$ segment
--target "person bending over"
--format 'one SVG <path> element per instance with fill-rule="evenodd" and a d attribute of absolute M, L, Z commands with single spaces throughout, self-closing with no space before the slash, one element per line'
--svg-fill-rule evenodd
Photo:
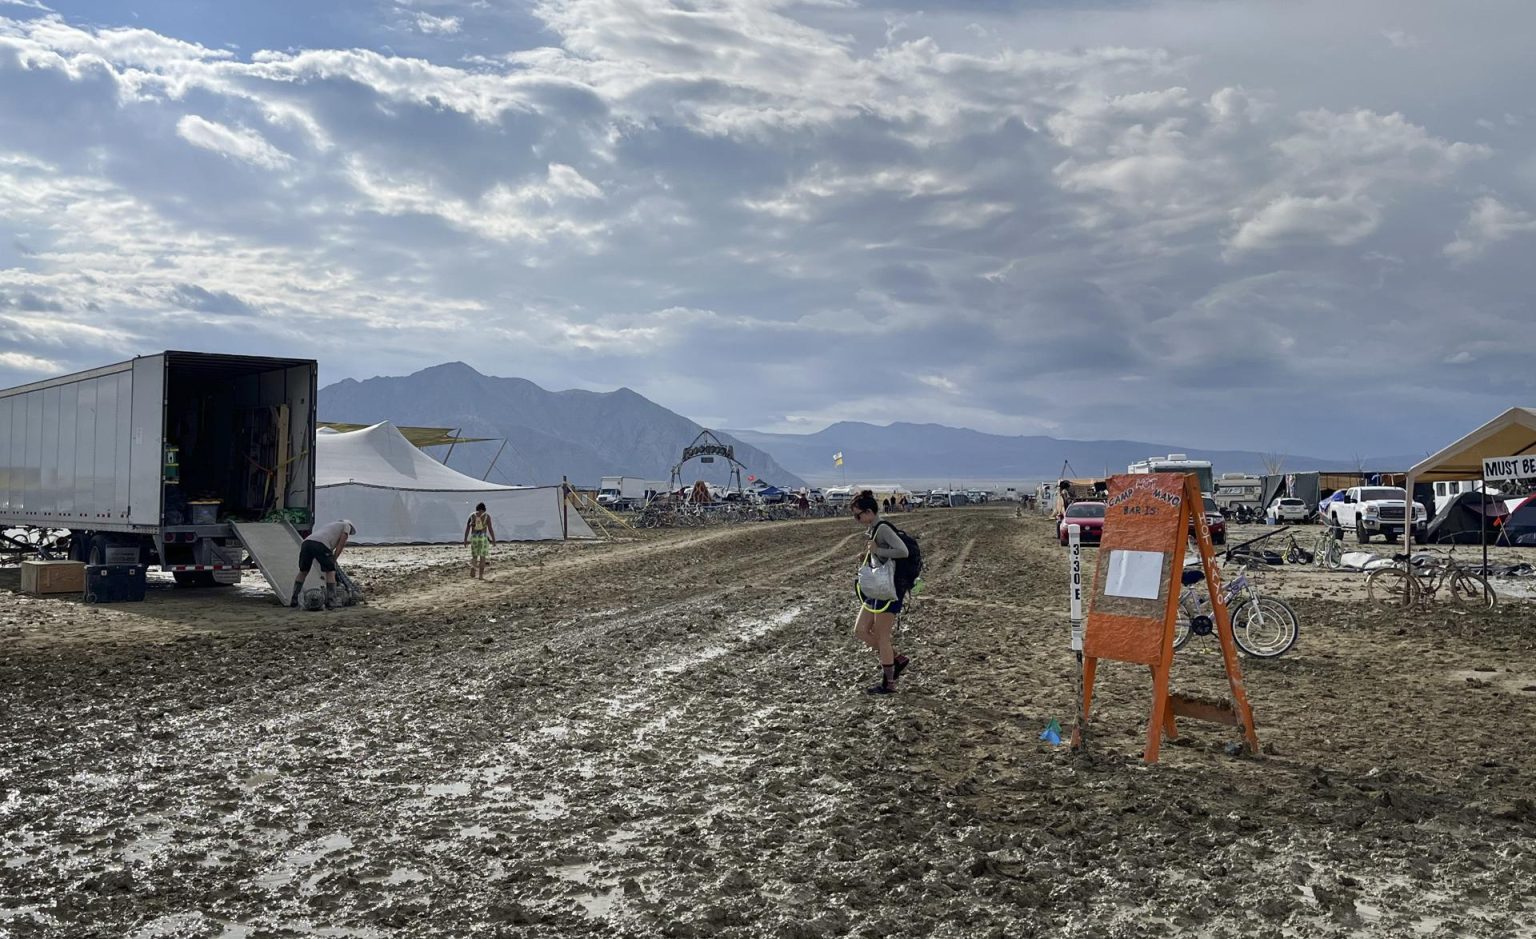
<path fill-rule="evenodd" d="M 304 583 L 314 563 L 319 562 L 325 584 L 325 597 L 324 602 L 326 609 L 334 609 L 337 604 L 336 595 L 336 562 L 347 544 L 349 536 L 356 533 L 355 526 L 349 520 L 338 520 L 316 528 L 302 543 L 299 558 L 299 568 L 289 606 L 294 608 L 298 607 Z"/>

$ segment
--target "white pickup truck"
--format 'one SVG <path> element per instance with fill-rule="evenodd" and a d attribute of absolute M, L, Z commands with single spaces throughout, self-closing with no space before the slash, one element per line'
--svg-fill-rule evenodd
<path fill-rule="evenodd" d="M 1383 534 L 1389 542 L 1401 538 L 1405 520 L 1406 494 L 1401 487 L 1365 486 L 1348 489 L 1342 498 L 1329 503 L 1327 523 L 1337 530 L 1353 528 L 1360 543 L 1368 543 L 1373 535 Z M 1427 523 L 1427 509 L 1416 501 L 1413 505 L 1413 523 L 1416 541 L 1423 541 Z"/>

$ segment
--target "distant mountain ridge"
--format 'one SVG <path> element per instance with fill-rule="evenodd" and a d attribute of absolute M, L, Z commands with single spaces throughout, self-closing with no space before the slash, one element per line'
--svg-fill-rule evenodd
<path fill-rule="evenodd" d="M 407 376 L 342 380 L 319 390 L 318 417 L 325 421 L 372 423 L 386 420 L 405 425 L 454 427 L 468 437 L 491 437 L 497 441 L 432 449 L 432 455 L 460 472 L 482 479 L 495 461 L 491 482 L 558 483 L 563 475 L 582 488 L 596 487 L 602 475 L 628 475 L 667 480 L 682 451 L 704 428 L 625 387 L 608 393 L 573 390 L 551 392 L 526 379 L 489 377 L 457 361 L 424 369 Z M 758 448 L 717 431 L 723 442 L 734 446 L 737 459 L 748 468 L 743 472 L 783 486 L 802 486 L 805 482 Z M 730 468 L 722 459 L 708 465 L 695 460 L 684 467 L 684 483 L 702 479 L 724 484 Z M 497 459 L 501 439 L 507 443 Z"/>
<path fill-rule="evenodd" d="M 1005 436 L 936 424 L 895 423 L 885 426 L 845 420 L 812 434 L 784 434 L 731 430 L 731 435 L 771 452 L 791 470 L 813 482 L 830 483 L 844 478 L 866 482 L 1021 481 L 1055 479 L 1067 462 L 1079 477 L 1124 472 L 1131 463 L 1176 452 L 1212 462 L 1214 472 L 1264 472 L 1266 461 L 1275 455 L 1252 451 L 1202 449 L 1158 443 L 1126 440 L 1073 440 L 1042 436 Z M 1323 471 L 1354 471 L 1358 462 L 1284 454 L 1278 456 L 1282 472 Z M 1404 470 L 1417 457 L 1385 457 L 1364 460 L 1367 470 Z M 831 457 L 838 452 L 845 454 L 844 468 L 835 468 Z"/>

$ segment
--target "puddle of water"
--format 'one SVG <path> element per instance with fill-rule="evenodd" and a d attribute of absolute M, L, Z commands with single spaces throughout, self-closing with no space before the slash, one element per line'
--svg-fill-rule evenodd
<path fill-rule="evenodd" d="M 578 886 L 596 888 L 573 894 L 570 898 L 582 906 L 587 915 L 592 918 L 604 918 L 610 913 L 615 901 L 615 883 L 598 876 L 596 863 L 584 863 L 561 865 L 546 868 L 547 872 L 561 880 Z"/>
<path fill-rule="evenodd" d="M 195 932 L 201 932 L 206 919 L 202 912 L 191 912 L 170 914 L 158 917 L 131 934 L 134 939 L 156 939 L 178 937 Z"/>
<path fill-rule="evenodd" d="M 424 881 L 428 879 L 426 875 L 420 871 L 413 868 L 403 867 L 396 867 L 388 875 L 362 878 L 363 882 L 380 883 L 390 886 Z"/>
<path fill-rule="evenodd" d="M 258 771 L 242 779 L 239 784 L 241 788 L 249 792 L 275 781 L 278 777 L 275 772 Z"/>
<path fill-rule="evenodd" d="M 653 670 L 654 675 L 671 677 L 729 654 L 741 645 L 749 643 L 789 624 L 802 612 L 802 607 L 792 607 L 771 616 L 745 622 L 740 625 L 736 640 L 731 646 L 710 646 Z"/>
<path fill-rule="evenodd" d="M 151 832 L 143 832 L 119 852 L 124 860 L 137 863 L 148 863 L 170 847 L 173 837 L 173 830 L 167 826 Z"/>
<path fill-rule="evenodd" d="M 542 820 L 551 820 L 567 815 L 567 803 L 563 797 L 555 794 L 548 794 L 536 800 L 529 806 L 528 813 L 532 818 Z"/>
<path fill-rule="evenodd" d="M 252 879 L 255 886 L 266 888 L 275 888 L 292 880 L 300 870 L 331 854 L 351 849 L 353 845 L 352 840 L 345 834 L 336 833 L 317 840 L 305 849 L 297 849 L 287 852 L 282 860 L 270 872 Z"/>
<path fill-rule="evenodd" d="M 491 832 L 487 827 L 479 824 L 464 826 L 459 829 L 459 833 L 460 837 L 473 839 L 491 837 Z"/>
<path fill-rule="evenodd" d="M 457 782 L 425 785 L 424 793 L 428 798 L 464 797 L 469 795 L 471 787 L 470 781 L 461 781 Z"/>
<path fill-rule="evenodd" d="M 56 918 L 42 911 L 41 905 L 25 905 L 11 908 L 0 907 L 0 922 L 9 922 L 21 919 L 29 920 L 37 925 L 56 926 L 61 925 Z"/>

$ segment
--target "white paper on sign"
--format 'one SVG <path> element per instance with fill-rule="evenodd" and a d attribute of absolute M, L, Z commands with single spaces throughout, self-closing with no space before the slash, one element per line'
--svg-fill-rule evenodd
<path fill-rule="evenodd" d="M 1147 599 L 1157 599 L 1160 593 L 1164 553 L 1154 551 L 1116 550 L 1110 552 L 1104 590 L 1107 596 Z"/>

